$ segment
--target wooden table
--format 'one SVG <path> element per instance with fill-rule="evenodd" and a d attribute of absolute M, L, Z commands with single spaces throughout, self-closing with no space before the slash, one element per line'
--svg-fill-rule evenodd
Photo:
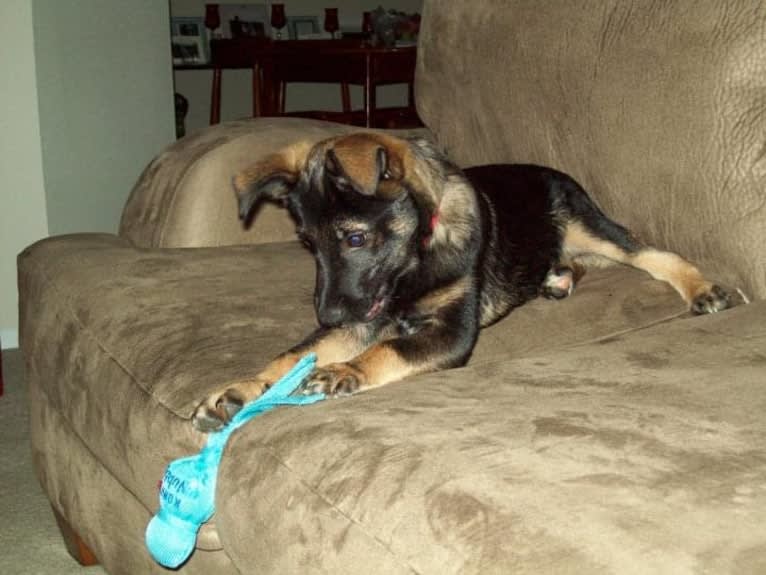
<path fill-rule="evenodd" d="M 287 40 L 275 41 L 253 38 L 211 40 L 211 48 L 213 77 L 211 93 L 210 124 L 220 122 L 220 110 L 222 75 L 223 69 L 252 68 L 253 116 L 285 115 L 285 88 L 288 82 L 336 83 L 341 86 L 343 109 L 340 120 L 360 124 L 369 127 L 379 127 L 385 118 L 397 117 L 376 108 L 376 89 L 378 85 L 404 83 L 408 85 L 408 105 L 396 110 L 407 124 L 420 125 L 414 106 L 413 88 L 416 60 L 416 46 L 384 48 L 371 46 L 362 40 Z M 348 88 L 349 84 L 362 85 L 364 106 L 361 114 L 351 110 Z M 316 115 L 317 112 L 299 112 L 291 115 Z M 397 127 L 388 122 L 385 127 Z"/>

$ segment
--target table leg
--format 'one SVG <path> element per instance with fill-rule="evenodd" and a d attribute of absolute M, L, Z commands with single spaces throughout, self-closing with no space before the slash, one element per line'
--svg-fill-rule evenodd
<path fill-rule="evenodd" d="M 210 125 L 218 124 L 220 121 L 221 91 L 222 68 L 213 68 L 213 77 L 211 95 Z"/>
<path fill-rule="evenodd" d="M 371 55 L 368 51 L 365 58 L 365 95 L 364 93 L 365 100 L 364 104 L 365 110 L 365 126 L 369 128 L 373 126 L 373 110 L 375 106 L 375 96 L 374 87 L 372 83 L 372 66 Z"/>
<path fill-rule="evenodd" d="M 252 95 L 253 117 L 259 117 L 263 115 L 261 77 L 261 73 L 259 65 L 256 63 L 252 69 Z"/>
<path fill-rule="evenodd" d="M 274 115 L 284 115 L 286 110 L 286 82 L 280 82 L 277 91 L 277 102 L 275 108 Z"/>
<path fill-rule="evenodd" d="M 271 58 L 266 58 L 259 61 L 260 79 L 261 84 L 260 91 L 260 115 L 265 116 L 273 116 L 279 114 L 279 98 L 281 87 L 279 82 L 275 80 L 275 75 L 273 70 L 274 64 Z"/>
<path fill-rule="evenodd" d="M 351 112 L 350 91 L 348 83 L 342 83 L 341 86 L 342 110 L 345 114 L 350 114 Z"/>

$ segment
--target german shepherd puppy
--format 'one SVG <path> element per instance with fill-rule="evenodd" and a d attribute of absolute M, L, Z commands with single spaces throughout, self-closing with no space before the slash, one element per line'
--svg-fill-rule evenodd
<path fill-rule="evenodd" d="M 717 312 L 731 305 L 728 293 L 705 279 L 696 267 L 677 255 L 640 244 L 625 228 L 606 217 L 577 182 L 559 171 L 532 165 L 491 165 L 459 170 L 423 138 L 402 139 L 383 134 L 363 132 L 328 139 L 315 144 L 298 143 L 259 162 L 234 178 L 242 219 L 248 221 L 256 205 L 265 199 L 284 203 L 297 224 L 297 233 L 316 258 L 315 310 L 320 327 L 295 347 L 278 357 L 252 380 L 236 383 L 204 400 L 193 415 L 194 427 L 204 431 L 220 428 L 248 401 L 255 398 L 288 371 L 306 352 L 316 352 L 319 366 L 304 385 L 306 392 L 323 392 L 333 397 L 379 386 L 419 373 L 461 366 L 469 360 L 481 327 L 492 324 L 537 295 L 559 298 L 570 294 L 584 263 L 617 262 L 644 270 L 655 278 L 670 283 L 696 314 Z"/>

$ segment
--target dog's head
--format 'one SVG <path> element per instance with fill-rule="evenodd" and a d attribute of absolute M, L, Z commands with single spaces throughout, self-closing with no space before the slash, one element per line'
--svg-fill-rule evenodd
<path fill-rule="evenodd" d="M 439 203 L 437 187 L 429 179 L 422 150 L 425 143 L 370 133 L 354 133 L 313 144 L 299 143 L 263 160 L 235 177 L 234 186 L 238 194 L 241 218 L 247 222 L 258 203 L 264 199 L 283 202 L 297 223 L 297 234 L 315 255 L 316 265 L 315 307 L 319 323 L 328 327 L 351 323 L 372 321 L 387 309 L 400 279 L 415 266 L 424 240 L 431 232 L 430 225 Z"/>

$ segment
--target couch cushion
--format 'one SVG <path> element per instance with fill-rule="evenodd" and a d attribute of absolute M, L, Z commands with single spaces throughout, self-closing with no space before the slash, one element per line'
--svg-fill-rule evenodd
<path fill-rule="evenodd" d="M 311 262 L 298 243 L 259 245 L 256 256 L 248 246 L 206 250 L 141 250 L 114 236 L 80 235 L 45 240 L 27 249 L 19 256 L 20 332 L 29 375 L 83 441 L 126 488 L 133 492 L 150 509 L 156 508 L 156 486 L 169 460 L 196 452 L 205 440 L 186 420 L 197 402 L 209 391 L 227 381 L 245 377 L 311 329 L 314 322 L 311 308 L 313 273 Z"/>
<path fill-rule="evenodd" d="M 205 438 L 193 430 L 188 420 L 197 403 L 215 388 L 256 373 L 272 357 L 297 342 L 315 327 L 312 300 L 314 273 L 312 260 L 297 242 L 205 249 L 141 249 L 118 237 L 106 235 L 79 235 L 46 239 L 25 250 L 19 257 L 22 344 L 30 378 L 93 453 L 118 480 L 151 510 L 156 507 L 156 484 L 169 460 L 197 451 Z M 633 270 L 617 268 L 587 274 L 575 296 L 562 302 L 534 301 L 482 334 L 471 365 L 492 365 L 509 357 L 538 355 L 643 328 L 687 314 L 684 305 L 671 289 Z"/>
<path fill-rule="evenodd" d="M 38 336 L 50 338 L 54 331 L 66 331 L 64 341 L 87 337 L 93 351 L 111 356 L 145 394 L 176 415 L 188 417 L 204 391 L 252 374 L 270 358 L 298 342 L 316 327 L 312 305 L 314 269 L 311 257 L 297 242 L 201 249 L 140 249 L 119 238 L 107 235 L 83 234 L 45 240 L 24 251 L 19 260 L 28 319 Z M 544 352 L 666 321 L 687 313 L 685 305 L 667 285 L 654 281 L 644 273 L 622 267 L 587 273 L 575 296 L 563 301 L 536 300 L 482 333 L 471 362 Z M 71 357 L 72 350 L 62 347 L 50 361 L 63 369 L 87 360 L 85 356 Z M 51 382 L 53 392 L 62 394 L 62 410 L 70 401 L 59 382 Z M 25 340 L 25 348 L 31 352 L 34 341 Z M 45 291 L 33 295 L 29 288 Z"/>
<path fill-rule="evenodd" d="M 261 573 L 352 574 L 366 568 L 377 574 L 489 575 L 515 573 L 670 573 L 766 573 L 766 378 L 766 301 L 711 316 L 686 319 L 593 343 L 530 358 L 489 362 L 394 384 L 354 397 L 274 413 L 241 429 L 232 438 L 221 468 L 218 525 L 224 547 L 238 566 L 257 566 Z"/>
<path fill-rule="evenodd" d="M 454 160 L 463 166 L 495 162 L 528 162 L 548 165 L 572 174 L 598 201 L 604 210 L 646 240 L 712 267 L 721 280 L 742 287 L 750 297 L 766 297 L 766 256 L 761 246 L 766 242 L 765 168 L 766 101 L 763 97 L 766 74 L 766 5 L 760 0 L 740 0 L 735 3 L 688 0 L 656 3 L 610 0 L 584 10 L 581 2 L 535 2 L 508 0 L 451 3 L 447 10 L 441 1 L 425 0 L 415 89 L 419 114 Z"/>

